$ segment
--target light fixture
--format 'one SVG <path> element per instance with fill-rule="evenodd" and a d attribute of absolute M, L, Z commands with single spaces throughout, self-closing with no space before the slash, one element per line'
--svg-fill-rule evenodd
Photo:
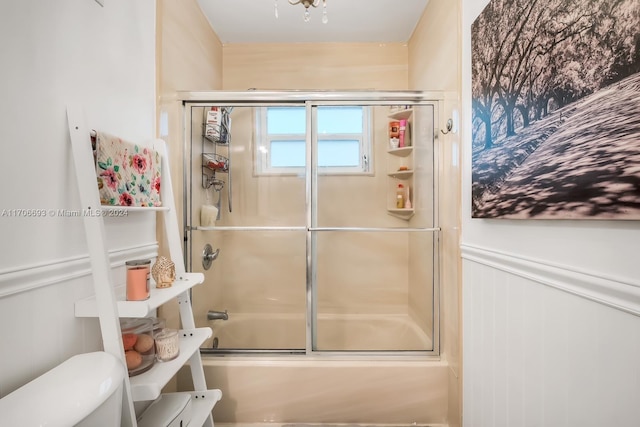
<path fill-rule="evenodd" d="M 315 8 L 319 6 L 321 1 L 323 6 L 323 12 L 322 21 L 325 25 L 328 21 L 326 0 L 288 0 L 289 4 L 294 5 L 301 4 L 305 7 L 304 18 L 304 22 L 309 22 L 310 18 L 309 7 L 313 7 Z M 278 0 L 275 0 L 275 15 L 278 19 Z"/>

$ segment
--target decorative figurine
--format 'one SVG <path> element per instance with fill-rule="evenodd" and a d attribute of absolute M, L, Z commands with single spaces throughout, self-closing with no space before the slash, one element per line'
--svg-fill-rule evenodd
<path fill-rule="evenodd" d="M 154 279 L 156 283 L 156 288 L 167 288 L 171 286 L 175 280 L 175 264 L 169 259 L 163 256 L 159 256 L 156 261 L 152 268 L 151 274 Z"/>

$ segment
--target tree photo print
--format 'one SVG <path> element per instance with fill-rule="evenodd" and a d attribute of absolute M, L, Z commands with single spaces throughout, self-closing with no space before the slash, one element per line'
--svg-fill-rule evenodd
<path fill-rule="evenodd" d="M 472 25 L 472 106 L 473 110 L 472 157 L 472 216 L 477 218 L 547 219 L 640 219 L 640 0 L 492 0 Z"/>

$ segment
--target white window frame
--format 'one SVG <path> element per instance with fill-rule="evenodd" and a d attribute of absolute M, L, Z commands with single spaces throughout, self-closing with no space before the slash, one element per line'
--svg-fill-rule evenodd
<path fill-rule="evenodd" d="M 271 141 L 302 141 L 306 144 L 306 134 L 275 134 L 267 135 L 267 107 L 256 107 L 254 118 L 254 172 L 256 176 L 275 175 L 304 175 L 304 167 L 271 167 L 270 154 Z M 359 134 L 331 134 L 323 133 L 318 135 L 318 144 L 322 140 L 357 140 L 359 144 L 359 165 L 350 167 L 344 166 L 318 166 L 318 174 L 329 175 L 373 175 L 373 144 L 371 128 L 371 121 L 372 109 L 368 106 L 360 106 L 363 110 L 363 132 Z"/>

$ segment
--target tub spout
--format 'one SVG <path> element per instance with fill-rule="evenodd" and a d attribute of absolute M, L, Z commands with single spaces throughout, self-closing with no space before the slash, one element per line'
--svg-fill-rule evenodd
<path fill-rule="evenodd" d="M 207 313 L 207 319 L 210 320 L 228 320 L 228 313 L 226 309 L 224 312 L 209 310 Z"/>

